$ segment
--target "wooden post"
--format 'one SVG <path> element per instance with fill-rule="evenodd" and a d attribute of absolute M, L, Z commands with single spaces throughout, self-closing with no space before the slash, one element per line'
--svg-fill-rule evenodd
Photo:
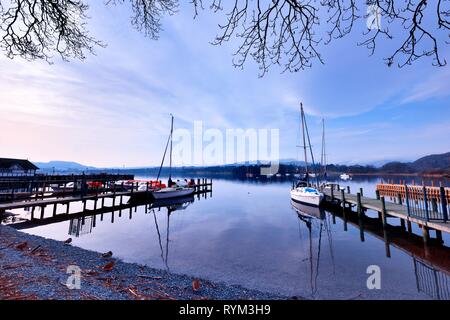
<path fill-rule="evenodd" d="M 347 194 L 350 194 L 351 190 L 350 192 L 350 186 L 347 186 Z"/>
<path fill-rule="evenodd" d="M 382 222 L 383 228 L 385 231 L 387 224 L 387 216 L 386 209 L 385 198 L 383 195 L 381 198 L 381 202 L 382 212 L 381 210 L 382 218 Z"/>
<path fill-rule="evenodd" d="M 332 185 L 331 188 L 331 202 L 335 201 L 334 200 L 334 185 Z"/>
<path fill-rule="evenodd" d="M 376 199 L 379 200 L 380 200 L 380 191 L 378 190 L 376 190 Z"/>
<path fill-rule="evenodd" d="M 363 189 L 361 186 L 360 191 L 361 198 L 362 197 L 364 197 Z"/>
<path fill-rule="evenodd" d="M 425 213 L 426 221 L 429 221 L 429 208 L 428 204 L 427 191 L 425 186 L 422 187 L 424 200 L 425 209 Z"/>
<path fill-rule="evenodd" d="M 443 218 L 444 222 L 447 222 L 448 220 L 448 211 L 447 202 L 445 194 L 445 190 L 443 186 L 440 186 L 440 194 L 442 210 Z"/>
<path fill-rule="evenodd" d="M 360 232 L 360 238 L 361 242 L 363 242 L 365 241 L 364 232 L 364 220 L 363 222 L 364 215 L 364 211 L 362 207 L 361 194 L 362 193 L 357 193 L 357 204 L 358 216 Z"/>
<path fill-rule="evenodd" d="M 423 225 L 420 227 L 422 227 L 423 239 L 425 245 L 429 244 L 428 243 L 429 237 L 429 228 L 427 226 Z"/>
<path fill-rule="evenodd" d="M 361 197 L 361 193 L 357 193 L 357 203 L 358 217 L 359 219 L 363 219 L 364 215 L 364 210 L 363 212 Z"/>
<path fill-rule="evenodd" d="M 345 209 L 346 204 L 345 199 L 345 194 L 344 190 L 341 190 L 341 200 L 343 213 L 344 223 L 344 231 L 347 231 L 347 221 Z"/>
<path fill-rule="evenodd" d="M 439 242 L 441 244 L 443 243 L 442 234 L 443 233 L 439 230 L 436 230 L 436 238 Z"/>

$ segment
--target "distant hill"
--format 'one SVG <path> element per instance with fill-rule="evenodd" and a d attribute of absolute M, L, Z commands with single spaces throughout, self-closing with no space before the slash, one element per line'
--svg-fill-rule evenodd
<path fill-rule="evenodd" d="M 48 162 L 34 162 L 34 164 L 40 168 L 42 170 L 48 171 L 51 170 L 55 169 L 55 171 L 78 171 L 91 170 L 96 169 L 95 167 L 83 165 L 76 162 L 64 161 L 52 161 Z"/>
<path fill-rule="evenodd" d="M 446 153 L 426 156 L 412 162 L 407 162 L 393 161 L 383 164 L 380 168 L 373 165 L 340 165 L 330 164 L 326 166 L 329 173 L 341 173 L 345 172 L 355 174 L 412 174 L 419 173 L 441 174 L 450 175 L 450 152 Z M 179 173 L 205 175 L 244 175 L 252 174 L 257 175 L 260 171 L 261 166 L 265 166 L 263 160 L 250 163 L 238 163 L 225 165 L 205 167 L 179 167 L 171 169 L 175 173 Z M 44 172 L 58 171 L 63 172 L 80 172 L 89 170 L 98 171 L 102 170 L 106 171 L 118 170 L 132 174 L 157 174 L 160 167 L 132 168 L 104 168 L 102 169 L 73 162 L 63 161 L 51 161 L 46 163 L 38 162 L 34 163 Z M 304 166 L 304 162 L 291 159 L 284 159 L 280 161 L 279 173 L 296 173 Z M 163 168 L 163 174 L 168 174 L 168 167 Z"/>
<path fill-rule="evenodd" d="M 450 170 L 450 152 L 442 154 L 432 155 L 423 157 L 413 162 L 411 165 L 414 170 L 420 172 L 425 171 L 446 170 Z"/>

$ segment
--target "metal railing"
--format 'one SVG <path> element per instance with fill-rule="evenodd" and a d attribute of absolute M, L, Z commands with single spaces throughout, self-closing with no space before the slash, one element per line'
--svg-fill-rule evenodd
<path fill-rule="evenodd" d="M 406 205 L 408 216 L 419 218 L 428 221 L 433 220 L 447 222 L 448 220 L 448 205 L 450 201 L 450 188 L 425 186 L 385 184 L 377 184 L 377 193 L 382 196 L 389 197 L 391 201 L 399 204 Z"/>
<path fill-rule="evenodd" d="M 443 272 L 441 272 L 430 266 L 422 262 L 415 258 L 413 258 L 417 287 L 418 291 L 426 294 L 434 299 L 439 300 L 450 300 L 450 276 Z"/>

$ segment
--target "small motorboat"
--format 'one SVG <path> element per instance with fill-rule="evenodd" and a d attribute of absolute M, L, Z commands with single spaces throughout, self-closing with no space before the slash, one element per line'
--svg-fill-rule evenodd
<path fill-rule="evenodd" d="M 340 175 L 340 179 L 345 181 L 350 180 L 351 180 L 351 176 L 345 173 Z"/>

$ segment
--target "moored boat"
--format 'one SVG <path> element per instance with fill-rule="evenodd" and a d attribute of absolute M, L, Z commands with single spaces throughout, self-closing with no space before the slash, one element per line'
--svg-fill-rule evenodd
<path fill-rule="evenodd" d="M 308 137 L 309 147 L 311 154 L 312 164 L 313 164 L 312 168 L 314 168 L 314 159 L 313 155 L 307 127 L 303 105 L 301 105 L 301 114 L 302 126 L 303 140 L 304 154 L 305 170 L 306 174 L 305 175 L 290 192 L 291 197 L 292 201 L 302 204 L 312 206 L 319 206 L 324 197 L 324 195 L 315 188 L 309 185 L 309 177 L 313 177 L 317 178 L 317 175 L 314 173 L 310 173 L 308 169 L 308 159 L 307 152 L 306 137 Z"/>

